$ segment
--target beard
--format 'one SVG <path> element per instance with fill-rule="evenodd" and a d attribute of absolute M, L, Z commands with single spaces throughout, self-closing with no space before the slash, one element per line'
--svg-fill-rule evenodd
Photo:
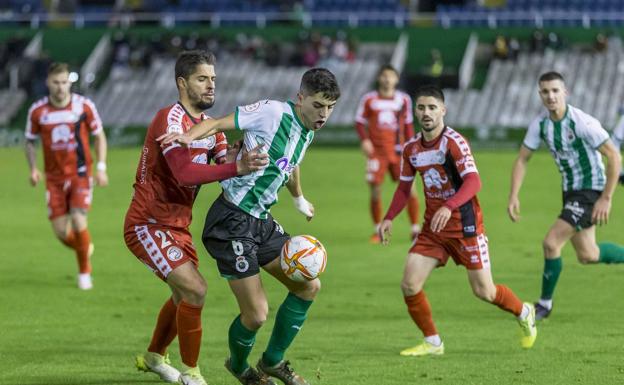
<path fill-rule="evenodd" d="M 203 111 L 204 110 L 206 110 L 210 108 L 214 105 L 214 98 L 213 100 L 209 102 L 200 100 L 195 103 L 195 107 Z"/>

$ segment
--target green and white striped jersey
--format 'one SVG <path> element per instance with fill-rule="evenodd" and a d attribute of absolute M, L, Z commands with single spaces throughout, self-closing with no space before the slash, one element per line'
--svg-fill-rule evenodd
<path fill-rule="evenodd" d="M 557 121 L 550 119 L 548 111 L 544 112 L 530 124 L 523 143 L 528 149 L 537 150 L 542 139 L 553 156 L 562 175 L 562 185 L 563 191 L 571 191 L 589 189 L 603 191 L 606 182 L 605 169 L 598 148 L 609 139 L 609 134 L 601 125 L 599 121 L 581 110 L 568 104 L 563 120 Z"/>
<path fill-rule="evenodd" d="M 235 120 L 236 128 L 243 131 L 245 147 L 250 150 L 261 144 L 265 144 L 265 150 L 269 153 L 270 163 L 266 168 L 247 175 L 234 177 L 220 182 L 227 200 L 237 205 L 240 209 L 257 218 L 266 219 L 271 206 L 277 202 L 279 189 L 285 185 L 295 167 L 301 163 L 307 148 L 313 140 L 314 135 L 313 131 L 306 129 L 295 113 L 293 102 L 283 102 L 272 100 L 263 100 L 253 104 L 237 107 L 235 113 Z"/>

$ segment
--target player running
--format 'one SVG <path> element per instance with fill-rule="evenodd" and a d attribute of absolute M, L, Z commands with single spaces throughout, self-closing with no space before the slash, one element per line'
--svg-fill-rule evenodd
<path fill-rule="evenodd" d="M 176 143 L 161 147 L 155 139 L 163 134 L 174 132 L 180 133 L 188 131 L 190 127 L 208 118 L 202 113 L 215 103 L 215 57 L 210 53 L 202 51 L 190 51 L 181 53 L 175 65 L 175 79 L 179 94 L 179 102 L 159 110 L 148 129 L 136 174 L 133 197 L 125 219 L 124 238 L 127 246 L 134 255 L 159 277 L 167 283 L 172 293 L 161 309 L 151 341 L 146 353 L 136 358 L 137 369 L 156 373 L 166 382 L 179 382 L 188 385 L 206 385 L 197 365 L 202 334 L 201 315 L 206 289 L 206 282 L 198 270 L 198 259 L 189 230 L 192 214 L 192 206 L 199 190 L 198 185 L 228 178 L 262 169 L 268 164 L 267 155 L 260 154 L 257 149 L 242 153 L 240 161 L 226 163 L 227 142 L 223 134 L 212 135 L 190 143 L 188 147 L 183 147 Z M 165 351 L 177 334 L 183 367 L 182 373 L 170 365 Z M 212 159 L 218 165 L 208 165 Z"/>
<path fill-rule="evenodd" d="M 79 289 L 88 290 L 93 287 L 91 275 L 92 268 L 90 258 L 94 250 L 87 224 L 87 214 L 91 205 L 93 189 L 92 166 L 92 158 L 89 142 L 89 133 L 94 139 L 94 144 L 97 161 L 95 179 L 98 186 L 106 186 L 108 182 L 106 167 L 107 143 L 101 120 L 93 102 L 84 96 L 72 93 L 67 63 L 52 63 L 49 68 L 46 82 L 49 92 L 47 96 L 33 103 L 29 109 L 25 132 L 26 142 L 26 156 L 30 169 L 30 184 L 35 187 L 41 179 L 41 174 L 36 165 L 36 140 L 41 137 L 44 156 L 46 193 L 48 216 L 56 236 L 63 244 L 75 251 L 77 259 L 79 272 L 77 281 Z"/>
<path fill-rule="evenodd" d="M 424 86 L 416 91 L 416 116 L 423 130 L 406 144 L 403 150 L 400 181 L 389 209 L 380 227 L 380 237 L 386 245 L 392 226 L 392 221 L 404 207 L 409 196 L 415 173 L 420 173 L 423 182 L 426 207 L 423 229 L 409 251 L 401 286 L 409 314 L 424 335 L 424 342 L 414 347 L 403 350 L 399 354 L 406 356 L 440 355 L 444 353 L 444 346 L 432 318 L 431 309 L 423 289 L 424 284 L 434 268 L 445 265 L 450 255 L 456 263 L 466 267 L 471 288 L 477 297 L 515 315 L 522 330 L 521 344 L 522 348 L 532 348 L 537 334 L 535 323 L 535 308 L 529 303 L 523 303 L 507 286 L 494 284 L 490 268 L 490 256 L 488 250 L 488 240 L 485 234 L 480 206 L 476 195 L 482 185 L 471 150 L 465 138 L 444 123 L 446 108 L 442 91 L 435 86 Z"/>
<path fill-rule="evenodd" d="M 595 263 L 624 263 L 624 247 L 611 243 L 596 244 L 595 233 L 595 225 L 606 225 L 611 208 L 612 197 L 619 178 L 621 157 L 598 120 L 566 102 L 567 92 L 563 78 L 558 72 L 547 72 L 539 77 L 539 93 L 546 110 L 532 122 L 529 127 L 512 170 L 511 187 L 508 206 L 508 214 L 513 222 L 520 220 L 520 204 L 518 196 L 526 171 L 526 165 L 534 150 L 538 149 L 541 141 L 545 143 L 555 159 L 562 177 L 562 193 L 563 207 L 559 217 L 549 230 L 543 242 L 543 250 L 545 260 L 541 296 L 536 306 L 536 316 L 538 320 L 549 316 L 553 307 L 552 297 L 562 268 L 561 251 L 566 242 L 570 239 L 579 261 L 584 264 Z M 607 158 L 606 175 L 601 155 Z"/>
<path fill-rule="evenodd" d="M 281 248 L 290 237 L 269 213 L 270 207 L 276 203 L 280 188 L 285 184 L 295 198 L 296 207 L 310 219 L 314 214 L 313 208 L 303 196 L 299 182 L 299 166 L 314 136 L 314 131 L 321 129 L 331 114 L 340 95 L 339 87 L 333 74 L 326 69 L 314 68 L 303 75 L 296 103 L 265 100 L 249 105 L 238 107 L 234 113 L 217 120 L 203 122 L 184 134 L 170 134 L 162 137 L 164 144 L 178 141 L 183 143 L 222 131 L 236 129 L 244 132 L 245 147 L 251 148 L 259 144 L 266 144 L 271 164 L 262 171 L 222 182 L 223 194 L 214 202 L 207 215 L 202 238 L 206 249 L 216 260 L 221 275 L 226 278 L 239 305 L 240 313 L 231 324 L 228 335 L 230 355 L 224 366 L 243 384 L 257 384 L 246 376 L 251 369 L 247 360 L 254 344 L 257 331 L 267 319 L 268 304 L 259 273 L 260 266 L 283 284 L 290 291 L 277 312 L 275 325 L 268 345 L 256 367 L 259 373 L 280 379 L 286 385 L 304 385 L 309 383 L 294 372 L 284 355 L 304 323 L 308 311 L 320 288 L 320 279 L 303 282 L 295 282 L 286 277 L 280 266 L 279 256 Z"/>
<path fill-rule="evenodd" d="M 370 208 L 375 230 L 370 239 L 371 243 L 380 243 L 378 231 L 382 216 L 381 185 L 388 172 L 394 182 L 398 181 L 400 172 L 400 156 L 403 144 L 414 136 L 413 121 L 412 101 L 409 95 L 397 89 L 399 75 L 396 69 L 390 65 L 384 65 L 379 70 L 376 83 L 377 89 L 364 95 L 361 100 L 356 115 L 356 129 L 360 138 L 362 151 L 367 158 L 367 172 L 366 177 L 370 187 Z M 419 212 L 418 200 L 415 195 L 410 195 L 407 203 L 409 218 L 412 225 L 411 229 L 412 239 L 421 231 L 418 222 Z"/>

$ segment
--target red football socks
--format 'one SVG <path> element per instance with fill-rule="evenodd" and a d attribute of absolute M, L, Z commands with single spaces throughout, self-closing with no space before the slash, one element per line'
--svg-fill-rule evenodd
<path fill-rule="evenodd" d="M 496 295 L 493 304 L 506 311 L 512 313 L 516 316 L 520 316 L 522 310 L 523 304 L 521 300 L 514 294 L 512 290 L 504 285 L 496 285 Z"/>
<path fill-rule="evenodd" d="M 202 306 L 191 305 L 183 301 L 178 304 L 176 317 L 178 336 L 181 357 L 183 363 L 189 367 L 196 367 L 199 355 L 202 333 L 201 316 Z"/>
<path fill-rule="evenodd" d="M 382 203 L 380 199 L 372 199 L 371 197 L 370 204 L 370 209 L 373 222 L 376 225 L 381 223 L 382 215 Z"/>
<path fill-rule="evenodd" d="M 177 326 L 176 319 L 177 307 L 170 297 L 161 308 L 153 334 L 152 339 L 148 348 L 149 352 L 157 353 L 164 356 L 167 348 L 173 340 L 177 334 Z"/>
<path fill-rule="evenodd" d="M 438 334 L 432 318 L 431 308 L 423 289 L 420 292 L 412 296 L 405 296 L 404 298 L 407 305 L 408 311 L 411 317 L 425 337 L 436 335 Z"/>
<path fill-rule="evenodd" d="M 90 273 L 92 269 L 91 268 L 91 264 L 89 258 L 89 247 L 91 242 L 91 238 L 87 228 L 78 232 L 76 237 L 75 248 L 79 267 L 79 271 L 81 274 Z"/>

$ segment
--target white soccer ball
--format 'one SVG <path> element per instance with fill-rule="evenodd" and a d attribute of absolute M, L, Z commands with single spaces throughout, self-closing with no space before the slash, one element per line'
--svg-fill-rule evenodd
<path fill-rule="evenodd" d="M 327 259 L 327 254 L 325 249 L 318 239 L 309 235 L 300 235 L 292 237 L 284 244 L 280 256 L 281 267 L 287 277 L 294 281 L 301 282 L 315 279 L 325 270 Z"/>

